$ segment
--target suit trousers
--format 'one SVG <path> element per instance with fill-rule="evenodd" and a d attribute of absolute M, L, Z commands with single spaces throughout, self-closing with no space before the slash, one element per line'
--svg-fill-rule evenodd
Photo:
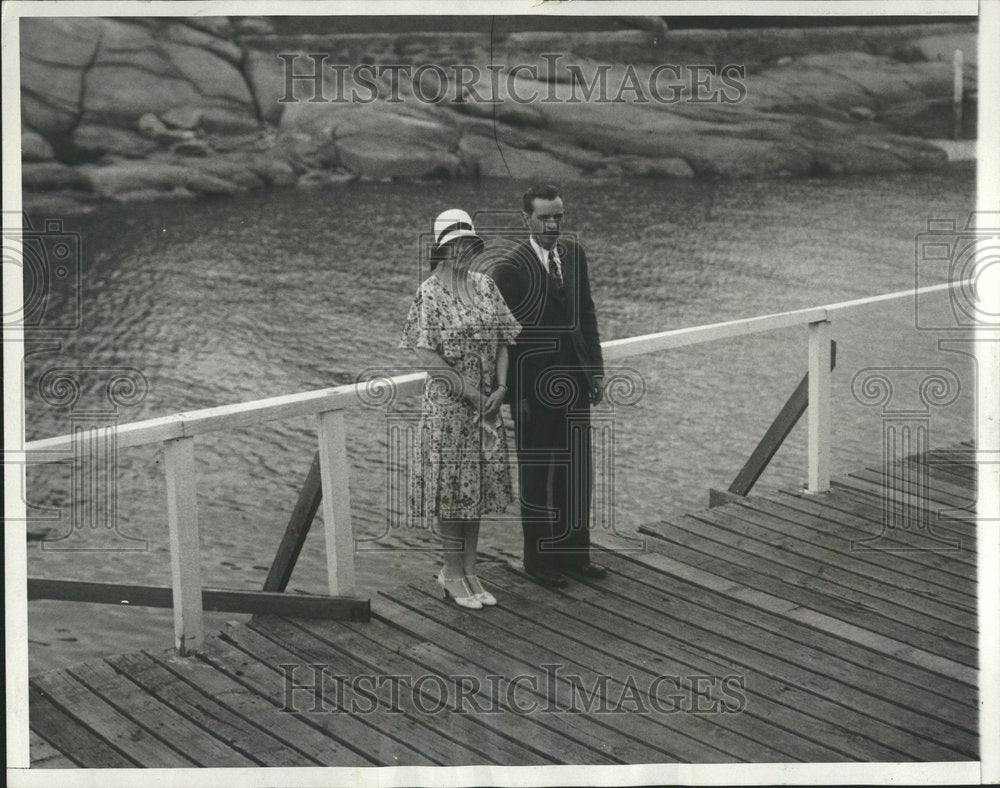
<path fill-rule="evenodd" d="M 589 392 L 583 377 L 573 376 L 572 383 L 550 397 L 540 398 L 532 387 L 526 387 L 531 395 L 515 402 L 512 409 L 519 467 L 521 517 L 524 537 L 524 566 L 529 571 L 562 571 L 589 563 L 590 536 L 589 532 L 592 486 L 592 460 Z"/>

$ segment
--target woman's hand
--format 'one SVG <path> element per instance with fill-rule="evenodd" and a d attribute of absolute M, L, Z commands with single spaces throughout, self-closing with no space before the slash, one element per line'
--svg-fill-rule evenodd
<path fill-rule="evenodd" d="M 492 418 L 500 411 L 506 392 L 506 387 L 500 387 L 490 394 L 485 401 L 483 408 L 483 415 L 488 418 Z"/>
<path fill-rule="evenodd" d="M 483 392 L 472 386 L 466 386 L 463 395 L 464 399 L 470 404 L 477 413 L 483 414 L 487 399 Z"/>

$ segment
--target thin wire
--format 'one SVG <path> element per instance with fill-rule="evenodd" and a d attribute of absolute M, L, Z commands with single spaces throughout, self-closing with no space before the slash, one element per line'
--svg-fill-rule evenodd
<path fill-rule="evenodd" d="M 494 30 L 495 16 L 491 16 L 490 31 L 490 75 L 492 99 L 492 117 L 495 143 L 508 174 L 508 178 L 513 178 L 506 160 L 501 146 L 499 140 L 497 126 L 497 119 L 496 115 L 497 99 L 495 91 L 493 87 L 493 77 L 495 73 L 494 67 L 494 57 L 493 53 L 494 43 Z"/>

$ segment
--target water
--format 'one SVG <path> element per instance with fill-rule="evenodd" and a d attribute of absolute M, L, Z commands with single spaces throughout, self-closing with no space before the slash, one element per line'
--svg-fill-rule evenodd
<path fill-rule="evenodd" d="M 362 369 L 404 372 L 411 359 L 396 347 L 403 318 L 418 283 L 419 237 L 443 208 L 517 210 L 522 183 L 488 181 L 472 183 L 353 184 L 331 189 L 261 193 L 224 201 L 111 207 L 66 223 L 83 238 L 82 323 L 56 351 L 38 352 L 26 359 L 28 439 L 68 432 L 71 412 L 45 402 L 35 388 L 46 370 L 56 367 L 133 367 L 148 380 L 148 395 L 137 405 L 120 410 L 122 422 L 351 382 Z M 568 230 L 578 234 L 587 248 L 601 334 L 605 340 L 909 289 L 914 283 L 914 239 L 929 217 L 964 217 L 974 204 L 974 170 L 964 169 L 874 178 L 713 182 L 626 181 L 574 186 L 565 191 Z M 630 534 L 638 523 L 705 506 L 709 487 L 726 488 L 806 369 L 806 331 L 798 328 L 634 358 L 621 365 L 644 389 L 638 403 L 614 409 L 613 494 L 599 489 L 600 526 Z M 212 587 L 260 588 L 315 448 L 314 420 L 304 417 L 196 439 L 203 581 Z M 915 330 L 911 299 L 837 318 L 838 366 L 834 376 L 834 472 L 880 459 L 881 411 L 860 405 L 849 393 L 852 376 L 865 367 L 944 367 L 955 371 L 963 383 L 958 400 L 933 412 L 931 442 L 940 445 L 971 437 L 972 388 L 969 357 L 937 348 L 941 333 Z M 115 482 L 119 528 L 145 550 L 88 550 L 86 536 L 28 546 L 30 576 L 163 584 L 170 582 L 161 448 L 153 445 L 121 450 Z M 354 409 L 348 418 L 356 536 L 364 541 L 356 562 L 361 590 L 428 580 L 435 567 L 434 535 L 422 529 L 386 529 L 386 411 Z M 29 604 L 31 672 L 133 648 L 171 645 L 171 611 L 46 601 Z M 32 524 L 67 533 L 72 478 L 66 465 L 29 469 L 30 504 L 63 509 L 63 521 Z M 805 428 L 800 424 L 758 484 L 767 488 L 800 484 L 805 476 Z M 294 589 L 323 592 L 325 576 L 322 530 L 317 520 L 292 579 Z M 521 531 L 515 518 L 484 524 L 481 549 L 490 559 L 519 560 Z M 99 401 L 108 372 L 85 372 L 80 406 Z M 945 271 L 931 271 L 921 283 L 944 282 Z M 210 628 L 237 616 L 217 614 L 208 618 Z M 947 317 L 947 300 L 941 297 L 937 316 Z"/>

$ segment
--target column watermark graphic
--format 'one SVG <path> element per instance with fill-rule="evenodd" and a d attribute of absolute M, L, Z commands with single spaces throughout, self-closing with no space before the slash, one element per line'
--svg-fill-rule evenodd
<path fill-rule="evenodd" d="M 72 437 L 70 505 L 68 521 L 59 534 L 41 541 L 44 550 L 76 550 L 146 551 L 148 545 L 146 540 L 123 532 L 118 516 L 118 427 L 122 410 L 140 405 L 149 392 L 148 380 L 140 370 L 128 367 L 80 367 L 52 367 L 40 377 L 37 388 L 40 398 L 50 406 L 67 411 L 69 427 L 68 432 Z M 98 392 L 84 393 L 84 384 L 95 381 Z M 61 512 L 58 521 L 64 522 Z"/>
<path fill-rule="evenodd" d="M 123 411 L 140 405 L 148 395 L 149 383 L 142 371 L 129 366 L 51 365 L 40 373 L 33 388 L 39 403 L 66 416 L 61 433 L 70 439 L 50 448 L 33 449 L 30 456 L 17 460 L 18 451 L 5 456 L 4 464 L 27 463 L 68 464 L 71 472 L 67 506 L 31 504 L 26 490 L 21 492 L 27 512 L 26 525 L 44 535 L 37 539 L 44 550 L 79 550 L 146 551 L 147 541 L 124 531 L 118 517 L 118 427 Z M 3 314 L 4 339 L 18 339 L 25 344 L 25 358 L 61 351 L 65 340 L 82 329 L 83 279 L 83 239 L 79 233 L 69 230 L 62 219 L 50 217 L 38 222 L 24 213 L 5 212 L 3 228 L 3 263 L 5 271 L 21 278 L 23 290 L 21 308 Z M 29 394 L 23 368 L 19 382 Z"/>
<path fill-rule="evenodd" d="M 856 402 L 868 407 L 880 408 L 881 432 L 881 474 L 886 478 L 881 499 L 881 519 L 879 535 L 864 539 L 852 540 L 852 550 L 914 551 L 919 550 L 960 550 L 960 539 L 939 532 L 941 513 L 931 511 L 927 501 L 931 484 L 929 466 L 918 459 L 925 457 L 932 448 L 931 430 L 932 410 L 952 405 L 958 398 L 961 388 L 958 376 L 948 368 L 879 367 L 862 369 L 852 378 L 851 391 Z M 920 402 L 909 402 L 907 395 L 915 392 Z M 909 391 L 900 393 L 898 389 L 905 386 Z"/>

